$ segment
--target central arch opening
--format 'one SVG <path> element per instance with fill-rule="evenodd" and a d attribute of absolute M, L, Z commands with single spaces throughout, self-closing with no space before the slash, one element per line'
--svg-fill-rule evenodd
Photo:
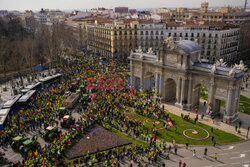
<path fill-rule="evenodd" d="M 165 85 L 165 101 L 168 102 L 175 102 L 176 100 L 176 84 L 174 80 L 170 78 L 166 80 Z"/>

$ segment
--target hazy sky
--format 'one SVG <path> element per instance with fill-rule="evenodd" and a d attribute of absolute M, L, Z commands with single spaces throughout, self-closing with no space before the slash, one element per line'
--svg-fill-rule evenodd
<path fill-rule="evenodd" d="M 99 7 L 112 8 L 119 6 L 126 6 L 130 8 L 148 8 L 171 7 L 200 7 L 200 3 L 205 1 L 205 0 L 0 0 L 0 9 L 13 10 L 24 10 L 28 9 L 35 10 L 40 10 L 41 8 L 56 9 L 86 9 Z M 209 1 L 209 6 L 243 6 L 245 1 L 246 0 L 206 0 L 208 3 Z"/>

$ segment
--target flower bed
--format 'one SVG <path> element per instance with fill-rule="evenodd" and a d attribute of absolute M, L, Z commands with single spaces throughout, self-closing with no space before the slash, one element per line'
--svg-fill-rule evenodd
<path fill-rule="evenodd" d="M 131 142 L 119 137 L 116 135 L 108 131 L 97 125 L 88 133 L 77 143 L 66 153 L 66 156 L 68 159 L 72 159 L 83 156 L 89 153 L 90 154 L 99 152 L 126 145 L 131 144 Z"/>

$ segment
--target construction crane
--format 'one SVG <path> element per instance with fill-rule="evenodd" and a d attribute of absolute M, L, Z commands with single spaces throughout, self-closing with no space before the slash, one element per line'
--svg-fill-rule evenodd
<path fill-rule="evenodd" d="M 244 10 L 246 10 L 247 4 L 247 0 L 245 0 Z"/>

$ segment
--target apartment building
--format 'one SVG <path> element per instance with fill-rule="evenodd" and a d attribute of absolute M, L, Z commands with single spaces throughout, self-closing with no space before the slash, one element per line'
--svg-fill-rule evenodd
<path fill-rule="evenodd" d="M 154 23 L 154 21 L 152 20 L 140 20 L 139 23 L 140 23 L 139 28 L 140 32 L 139 37 L 139 44 L 144 52 L 148 51 L 149 48 L 152 48 L 154 52 L 155 51 L 156 51 L 158 46 L 163 42 L 165 38 L 164 33 L 166 29 L 166 24 L 164 23 Z"/>
<path fill-rule="evenodd" d="M 214 63 L 217 60 L 221 58 L 228 62 L 233 62 L 237 57 L 237 53 L 239 45 L 239 40 L 240 28 L 236 26 L 223 23 L 224 22 L 194 22 L 188 21 L 190 22 L 168 22 L 166 26 L 165 37 L 173 37 L 174 40 L 190 40 L 194 41 L 196 40 L 198 44 L 202 47 L 201 59 L 210 63 Z"/>
<path fill-rule="evenodd" d="M 114 57 L 115 56 L 125 58 L 129 55 L 131 50 L 135 50 L 138 46 L 139 32 L 139 22 L 134 19 L 124 19 L 122 20 L 115 20 L 111 22 L 108 23 L 107 21 L 103 22 L 99 21 L 100 22 L 96 21 L 95 24 L 89 25 L 87 25 L 88 43 L 88 49 L 100 54 L 101 55 L 110 56 Z"/>

